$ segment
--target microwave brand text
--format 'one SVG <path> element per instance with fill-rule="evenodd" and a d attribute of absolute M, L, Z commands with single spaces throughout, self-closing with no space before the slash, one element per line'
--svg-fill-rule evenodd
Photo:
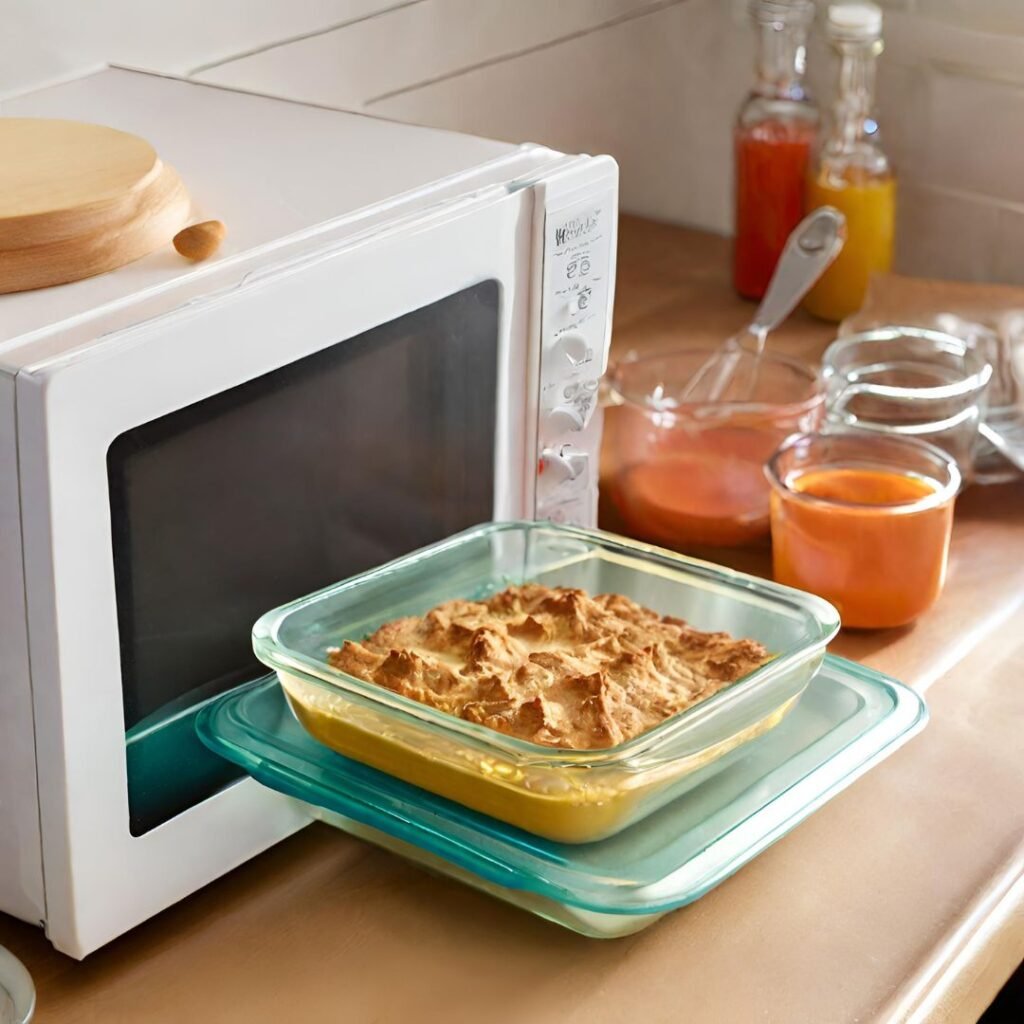
<path fill-rule="evenodd" d="M 555 229 L 555 243 L 560 246 L 578 239 L 589 234 L 597 227 L 600 214 L 600 210 L 593 210 L 575 217 Z"/>

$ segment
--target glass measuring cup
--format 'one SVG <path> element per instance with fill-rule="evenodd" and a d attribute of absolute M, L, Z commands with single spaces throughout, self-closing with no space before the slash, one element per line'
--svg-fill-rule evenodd
<path fill-rule="evenodd" d="M 993 369 L 977 351 L 961 339 L 936 331 L 917 327 L 892 326 L 845 336 L 833 343 L 824 353 L 822 371 L 826 390 L 829 424 L 910 438 L 935 444 L 954 458 L 965 478 L 970 475 L 980 424 L 985 414 L 987 392 Z"/>
<path fill-rule="evenodd" d="M 756 376 L 738 374 L 718 401 L 685 402 L 687 385 L 708 359 L 707 350 L 677 350 L 625 361 L 611 367 L 606 382 L 605 404 L 610 406 L 605 422 L 606 477 L 611 499 L 633 535 L 682 551 L 703 546 L 744 546 L 766 538 L 769 531 L 769 487 L 762 471 L 765 463 L 785 437 L 816 428 L 824 414 L 824 395 L 818 371 L 804 362 L 768 352 L 760 356 Z"/>

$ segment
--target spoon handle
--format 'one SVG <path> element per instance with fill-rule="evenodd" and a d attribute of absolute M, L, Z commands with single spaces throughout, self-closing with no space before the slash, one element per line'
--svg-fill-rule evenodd
<path fill-rule="evenodd" d="M 753 356 L 753 370 L 748 376 L 746 391 L 749 399 L 756 387 L 760 360 L 768 333 L 783 322 L 837 256 L 845 241 L 846 223 L 844 215 L 834 207 L 824 206 L 813 211 L 800 222 L 789 236 L 766 292 L 751 323 L 709 356 L 680 393 L 679 402 L 719 401 L 733 383 L 744 352 Z"/>
<path fill-rule="evenodd" d="M 787 241 L 767 290 L 748 330 L 754 336 L 760 338 L 783 322 L 838 255 L 845 239 L 846 223 L 844 215 L 834 207 L 824 206 L 811 212 L 796 227 Z"/>

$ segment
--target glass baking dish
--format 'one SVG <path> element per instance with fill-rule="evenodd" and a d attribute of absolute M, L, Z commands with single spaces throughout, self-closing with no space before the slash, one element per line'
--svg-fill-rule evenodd
<path fill-rule="evenodd" d="M 203 743 L 269 787 L 298 800 L 321 820 L 584 935 L 609 939 L 639 931 L 670 911 L 694 901 L 731 875 L 925 726 L 928 710 L 914 691 L 870 669 L 829 655 L 799 702 L 778 728 L 697 772 L 690 792 L 604 842 L 572 846 L 540 839 L 344 757 L 316 742 L 295 721 L 273 676 L 248 684 L 205 705 L 195 727 Z"/>
<path fill-rule="evenodd" d="M 276 671 L 295 716 L 316 739 L 351 758 L 532 833 L 565 843 L 585 843 L 609 837 L 684 792 L 694 772 L 776 725 L 796 701 L 821 664 L 826 645 L 839 628 L 838 614 L 826 601 L 795 590 L 608 534 L 546 523 L 485 524 L 267 613 L 253 628 L 256 657 Z M 325 661 L 327 648 L 347 639 L 361 639 L 387 621 L 424 612 L 451 598 L 481 599 L 514 583 L 530 582 L 624 595 L 663 614 L 677 616 L 704 630 L 721 630 L 760 641 L 774 656 L 766 665 L 647 732 L 614 747 L 578 751 L 559 749 L 520 740 L 460 719 L 334 669 Z"/>

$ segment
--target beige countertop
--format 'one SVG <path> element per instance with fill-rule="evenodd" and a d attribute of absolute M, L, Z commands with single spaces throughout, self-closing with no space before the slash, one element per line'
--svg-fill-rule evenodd
<path fill-rule="evenodd" d="M 948 587 L 938 606 L 911 629 L 840 636 L 833 648 L 926 690 L 933 718 L 923 733 L 711 893 L 636 936 L 605 942 L 585 939 L 316 824 L 78 964 L 52 951 L 39 931 L 0 915 L 0 941 L 24 960 L 36 979 L 40 1022 L 323 1021 L 465 1021 L 598 1024 L 627 1021 L 749 1022 L 974 1021 L 1024 954 L 1024 485 L 967 491 L 958 504 Z M 728 289 L 724 240 L 628 218 L 622 228 L 616 350 L 718 341 L 751 312 Z M 829 339 L 829 328 L 797 316 L 779 337 L 780 347 L 814 357 Z M 763 552 L 742 557 L 744 567 L 765 572 Z"/>

